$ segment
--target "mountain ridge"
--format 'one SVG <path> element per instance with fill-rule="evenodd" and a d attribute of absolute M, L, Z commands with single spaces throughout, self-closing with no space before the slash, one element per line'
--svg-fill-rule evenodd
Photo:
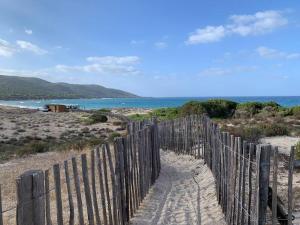
<path fill-rule="evenodd" d="M 108 88 L 100 85 L 90 84 L 71 84 L 63 82 L 55 83 L 44 80 L 39 78 L 31 77 L 9 76 L 4 75 L 0 75 L 0 100 L 17 100 L 40 99 L 58 99 L 93 98 L 129 98 L 140 97 L 136 95 L 119 89 Z"/>

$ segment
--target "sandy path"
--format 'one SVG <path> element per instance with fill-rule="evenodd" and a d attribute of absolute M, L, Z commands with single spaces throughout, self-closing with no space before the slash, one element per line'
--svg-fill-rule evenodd
<path fill-rule="evenodd" d="M 225 224 L 224 218 L 220 207 L 217 202 L 214 180 L 211 172 L 204 164 L 204 160 L 196 160 L 192 157 L 184 155 L 179 156 L 171 152 L 166 152 L 162 151 L 161 156 L 162 168 L 160 176 L 152 188 L 142 204 L 135 217 L 131 220 L 131 224 L 136 225 L 163 225 L 168 224 L 187 225 L 191 225 L 195 224 L 200 225 L 208 224 L 219 225 Z"/>

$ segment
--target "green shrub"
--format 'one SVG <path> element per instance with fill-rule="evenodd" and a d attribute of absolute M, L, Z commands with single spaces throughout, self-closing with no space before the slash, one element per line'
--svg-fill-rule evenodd
<path fill-rule="evenodd" d="M 111 133 L 108 139 L 109 142 L 113 142 L 116 137 L 121 137 L 121 134 L 116 132 L 112 132 L 114 133 Z"/>
<path fill-rule="evenodd" d="M 206 113 L 212 118 L 227 118 L 233 115 L 234 112 L 237 106 L 237 103 L 232 101 L 220 99 L 211 99 L 213 100 L 203 101 L 205 102 L 192 101 L 187 103 L 181 107 L 180 112 L 183 116 L 194 114 L 201 114 Z"/>
<path fill-rule="evenodd" d="M 180 109 L 180 114 L 183 116 L 191 115 L 195 114 L 196 115 L 200 115 L 208 112 L 206 110 L 204 107 L 202 102 L 196 101 L 190 101 L 183 105 Z"/>
<path fill-rule="evenodd" d="M 131 120 L 136 121 L 142 121 L 150 118 L 150 114 L 132 114 L 134 115 L 130 115 L 127 117 Z"/>
<path fill-rule="evenodd" d="M 162 120 L 171 120 L 176 118 L 179 117 L 179 112 L 178 108 L 163 108 L 159 109 L 156 109 L 151 113 L 150 114 L 151 117 L 155 117 L 159 120 L 161 121 Z"/>
<path fill-rule="evenodd" d="M 100 111 L 97 111 L 95 112 L 86 119 L 85 122 L 88 124 L 103 123 L 108 121 L 108 117 L 105 115 L 104 114 L 104 113 Z"/>
<path fill-rule="evenodd" d="M 111 110 L 110 109 L 102 108 L 103 109 L 99 109 L 98 112 L 107 113 L 111 112 Z"/>
<path fill-rule="evenodd" d="M 272 123 L 270 124 L 263 124 L 259 126 L 262 131 L 263 135 L 268 137 L 269 136 L 278 136 L 289 135 L 289 133 L 288 128 L 284 125 Z"/>
<path fill-rule="evenodd" d="M 23 148 L 18 149 L 16 153 L 17 153 L 18 156 L 23 156 L 31 154 L 41 153 L 49 151 L 50 147 L 51 146 L 47 143 L 40 141 L 33 141 L 31 142 L 23 147 Z"/>
<path fill-rule="evenodd" d="M 247 102 L 238 104 L 235 114 L 236 117 L 252 117 L 257 114 L 260 113 L 262 113 L 261 117 L 262 116 L 269 116 L 269 113 L 272 112 L 276 114 L 278 114 L 276 113 L 285 109 L 278 104 L 278 103 L 271 101 L 269 102 L 264 102 L 266 103 L 258 102 Z"/>
<path fill-rule="evenodd" d="M 292 113 L 293 117 L 294 115 L 295 117 L 300 119 L 300 106 L 296 106 L 291 108 Z"/>
<path fill-rule="evenodd" d="M 248 113 L 252 116 L 258 113 L 263 107 L 263 103 L 259 102 L 247 102 L 245 103 L 241 103 L 237 105 L 237 110 L 244 111 Z"/>

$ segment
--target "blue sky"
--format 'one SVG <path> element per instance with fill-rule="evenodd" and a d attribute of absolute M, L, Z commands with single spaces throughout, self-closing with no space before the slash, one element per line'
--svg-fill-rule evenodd
<path fill-rule="evenodd" d="M 251 96 L 274 95 L 300 95 L 300 2 L 296 0 L 285 1 L 253 0 L 249 1 L 217 0 L 204 1 L 200 0 L 171 0 L 126 0 L 95 1 L 53 0 L 49 1 L 41 0 L 0 0 L 0 74 L 9 75 L 32 76 L 55 82 L 98 84 L 114 88 L 118 88 L 144 96 Z"/>

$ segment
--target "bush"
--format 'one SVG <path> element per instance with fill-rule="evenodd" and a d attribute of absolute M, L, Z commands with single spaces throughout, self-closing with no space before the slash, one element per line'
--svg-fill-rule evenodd
<path fill-rule="evenodd" d="M 50 147 L 51 146 L 47 143 L 40 141 L 33 141 L 31 142 L 23 147 L 23 148 L 18 149 L 18 151 L 16 152 L 18 156 L 23 156 L 31 154 L 41 153 L 49 151 Z"/>
<path fill-rule="evenodd" d="M 150 114 L 151 117 L 155 117 L 159 120 L 161 121 L 162 120 L 171 120 L 176 118 L 179 117 L 179 112 L 178 108 L 164 108 L 160 109 L 156 109 L 151 113 Z"/>
<path fill-rule="evenodd" d="M 88 124 L 103 123 L 108 121 L 108 117 L 101 112 L 100 111 L 96 111 L 98 112 L 94 112 L 92 115 L 91 114 L 87 120 L 87 122 Z"/>
<path fill-rule="evenodd" d="M 235 113 L 235 117 L 239 118 L 252 117 L 257 114 L 259 113 L 263 113 L 265 116 L 269 116 L 270 111 L 271 112 L 276 113 L 285 109 L 278 104 L 278 103 L 272 101 L 270 102 L 264 102 L 266 103 L 258 102 L 247 102 L 238 104 L 237 109 Z"/>
<path fill-rule="evenodd" d="M 183 116 L 191 115 L 195 114 L 196 115 L 200 115 L 208 112 L 206 110 L 204 107 L 202 102 L 196 101 L 190 101 L 183 105 L 180 109 L 180 114 Z"/>
<path fill-rule="evenodd" d="M 296 106 L 291 108 L 292 113 L 293 117 L 294 115 L 295 117 L 300 119 L 300 106 Z"/>
<path fill-rule="evenodd" d="M 274 124 L 266 124 L 260 125 L 260 129 L 261 129 L 263 134 L 268 137 L 269 136 L 279 136 L 288 135 L 289 133 L 289 132 L 286 126 L 280 124 L 276 124 L 272 123 Z"/>
<path fill-rule="evenodd" d="M 116 137 L 121 137 L 121 134 L 116 132 L 112 132 L 114 133 L 111 133 L 108 139 L 109 142 L 113 142 Z"/>
<path fill-rule="evenodd" d="M 236 108 L 238 103 L 232 101 L 220 99 L 214 99 L 203 102 L 193 101 L 187 103 L 181 107 L 180 112 L 183 116 L 194 114 L 202 114 L 206 113 L 212 118 L 227 118 L 232 116 Z"/>
<path fill-rule="evenodd" d="M 263 107 L 263 103 L 259 102 L 248 102 L 244 103 L 241 103 L 237 105 L 237 110 L 239 111 L 243 111 L 250 114 L 252 116 L 258 113 Z"/>

